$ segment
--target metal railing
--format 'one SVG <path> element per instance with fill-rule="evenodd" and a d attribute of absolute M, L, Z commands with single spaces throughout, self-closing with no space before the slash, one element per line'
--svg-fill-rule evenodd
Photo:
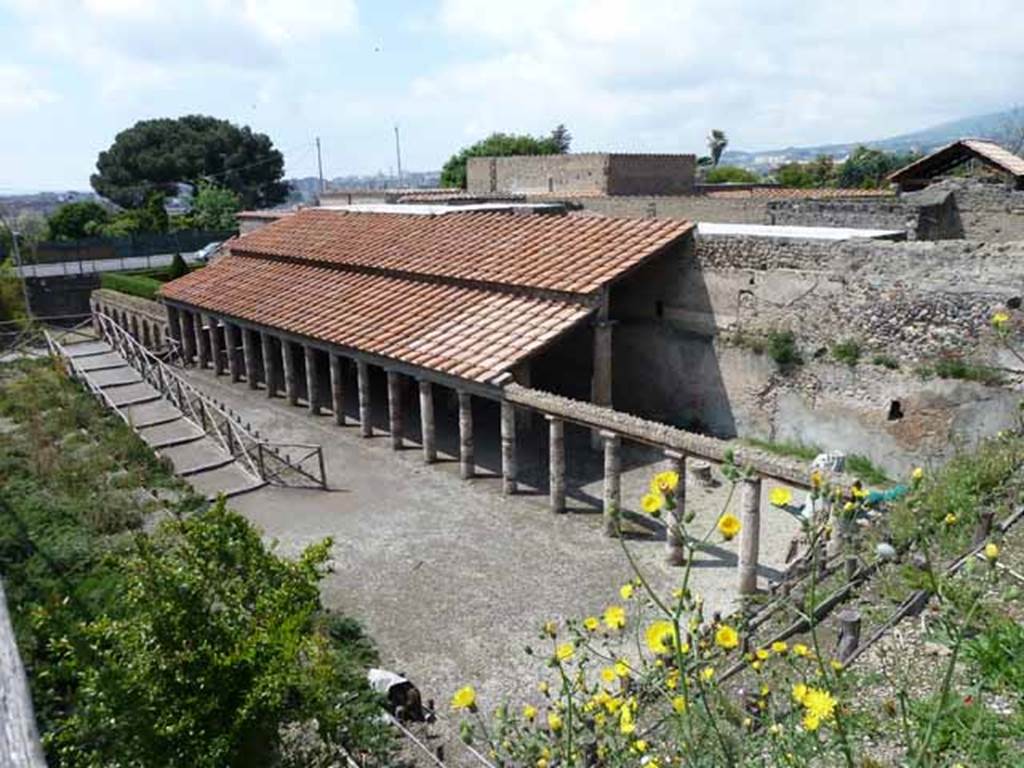
<path fill-rule="evenodd" d="M 274 443 L 265 440 L 229 408 L 211 398 L 175 372 L 160 356 L 149 350 L 110 317 L 102 313 L 94 313 L 93 318 L 101 335 L 140 375 L 142 379 L 182 412 L 184 418 L 195 425 L 238 461 L 242 469 L 268 483 L 292 487 L 312 487 L 327 488 L 326 475 L 322 447 L 314 444 L 288 443 Z M 177 346 L 171 345 L 164 356 L 174 357 Z M 293 460 L 290 450 L 301 450 L 301 455 Z"/>

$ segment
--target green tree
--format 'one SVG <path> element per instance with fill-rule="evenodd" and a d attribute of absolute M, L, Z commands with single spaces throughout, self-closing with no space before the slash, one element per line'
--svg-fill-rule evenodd
<path fill-rule="evenodd" d="M 283 183 L 284 159 L 266 135 L 208 116 L 190 115 L 176 119 L 165 118 L 141 121 L 118 134 L 110 147 L 99 154 L 96 173 L 91 178 L 92 187 L 100 194 L 128 208 L 134 208 L 143 204 L 152 192 L 173 193 L 175 183 L 197 184 L 202 179 L 212 180 L 238 194 L 244 206 L 250 208 L 268 207 L 283 201 L 287 195 L 287 185 Z"/>
<path fill-rule="evenodd" d="M 836 183 L 836 171 L 832 158 L 827 155 L 820 155 L 812 161 L 807 163 L 796 162 L 785 164 L 776 169 L 774 174 L 778 182 L 784 187 L 801 188 L 822 188 L 832 186 Z"/>
<path fill-rule="evenodd" d="M 751 171 L 735 166 L 717 166 L 708 171 L 704 178 L 707 183 L 756 183 L 761 181 L 761 177 Z"/>
<path fill-rule="evenodd" d="M 170 279 L 173 280 L 183 276 L 189 273 L 189 269 L 186 263 L 180 253 L 175 253 L 170 266 L 168 274 Z"/>
<path fill-rule="evenodd" d="M 191 218 L 194 224 L 199 228 L 223 230 L 236 228 L 237 224 L 235 216 L 241 208 L 241 201 L 238 195 L 231 190 L 204 181 L 200 181 L 193 203 Z"/>
<path fill-rule="evenodd" d="M 899 154 L 858 146 L 840 167 L 838 174 L 838 186 L 845 188 L 876 188 L 885 184 L 885 177 L 890 173 L 912 162 L 917 156 L 913 154 Z"/>
<path fill-rule="evenodd" d="M 572 139 L 572 135 L 568 130 L 565 125 L 560 123 L 551 133 L 551 139 L 558 154 L 565 154 L 569 152 Z"/>
<path fill-rule="evenodd" d="M 166 521 L 155 535 L 137 535 L 133 547 L 115 564 L 121 578 L 113 611 L 86 620 L 75 633 L 54 635 L 49 647 L 58 660 L 54 680 L 73 680 L 77 690 L 75 704 L 56 730 L 49 732 L 47 745 L 59 764 L 68 766 L 145 765 L 213 767 L 267 765 L 280 753 L 282 727 L 314 723 L 320 743 L 376 755 L 386 750 L 387 738 L 377 721 L 378 703 L 366 684 L 362 662 L 335 642 L 321 617 L 318 582 L 330 548 L 330 540 L 309 546 L 294 563 L 274 555 L 246 519 L 225 509 L 223 499 L 206 512 Z"/>
<path fill-rule="evenodd" d="M 466 164 L 470 157 L 562 154 L 561 145 L 552 132 L 553 136 L 541 137 L 496 133 L 468 147 L 464 148 L 450 158 L 442 168 L 440 182 L 443 187 L 466 189 Z M 567 142 L 571 139 L 566 132 L 563 143 L 567 148 Z"/>
<path fill-rule="evenodd" d="M 85 238 L 96 234 L 102 226 L 109 222 L 110 215 L 105 207 L 93 201 L 82 201 L 64 204 L 48 218 L 48 238 L 56 240 L 71 240 Z"/>
<path fill-rule="evenodd" d="M 728 144 L 728 139 L 724 131 L 717 129 L 712 129 L 706 141 L 713 166 L 717 167 L 721 158 L 721 156 Z"/>
<path fill-rule="evenodd" d="M 25 312 L 24 297 L 21 284 L 21 279 L 16 272 L 10 258 L 0 261 L 0 322 L 6 321 L 21 320 L 25 318 Z"/>

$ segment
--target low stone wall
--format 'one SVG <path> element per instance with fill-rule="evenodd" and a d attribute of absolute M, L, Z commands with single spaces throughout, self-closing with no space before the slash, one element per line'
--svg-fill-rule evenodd
<path fill-rule="evenodd" d="M 965 238 L 990 242 L 1006 242 L 1024 239 L 1024 191 L 1014 190 L 1002 184 L 991 184 L 972 181 L 948 180 L 929 187 L 925 192 L 936 189 L 947 190 L 954 194 Z M 903 196 L 910 199 L 919 193 L 911 193 Z"/>
<path fill-rule="evenodd" d="M 907 202 L 891 199 L 856 200 L 769 200 L 765 206 L 765 223 L 775 225 L 819 226 L 826 227 L 844 227 L 866 229 L 889 229 L 912 232 L 916 232 L 918 214 L 916 206 Z"/>
<path fill-rule="evenodd" d="M 100 312 L 111 317 L 123 327 L 129 330 L 132 335 L 145 346 L 154 349 L 165 345 L 169 336 L 169 325 L 166 307 L 162 303 L 107 289 L 93 290 L 90 299 L 91 312 Z"/>

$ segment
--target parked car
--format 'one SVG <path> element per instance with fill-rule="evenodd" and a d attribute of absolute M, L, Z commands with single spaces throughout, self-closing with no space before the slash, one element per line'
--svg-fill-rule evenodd
<path fill-rule="evenodd" d="M 222 241 L 215 241 L 208 244 L 196 252 L 194 261 L 201 263 L 208 263 L 209 259 L 216 253 L 222 244 Z"/>

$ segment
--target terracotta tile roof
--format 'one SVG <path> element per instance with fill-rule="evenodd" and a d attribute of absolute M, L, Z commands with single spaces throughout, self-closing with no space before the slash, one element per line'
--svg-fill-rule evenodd
<path fill-rule="evenodd" d="M 342 212 L 307 208 L 239 239 L 232 250 L 251 255 L 301 258 L 341 266 L 369 268 L 411 274 L 479 281 L 519 287 L 582 293 L 592 292 L 660 249 L 674 243 L 691 229 L 689 222 L 664 219 L 576 219 L 555 215 L 510 215 L 506 213 L 453 213 L 437 216 L 423 216 Z"/>
<path fill-rule="evenodd" d="M 982 139 L 964 138 L 947 145 L 913 162 L 889 175 L 888 180 L 895 183 L 902 183 L 929 178 L 947 171 L 973 157 L 979 159 L 1000 171 L 1011 175 L 1019 179 L 1024 179 L 1024 159 L 1011 152 L 995 142 Z"/>
<path fill-rule="evenodd" d="M 506 371 L 591 314 L 597 291 L 642 261 L 687 236 L 692 226 L 684 222 L 657 220 L 580 219 L 561 216 L 456 213 L 439 216 L 346 213 L 308 209 L 232 241 L 231 255 L 163 286 L 162 293 L 167 300 L 483 383 Z"/>

